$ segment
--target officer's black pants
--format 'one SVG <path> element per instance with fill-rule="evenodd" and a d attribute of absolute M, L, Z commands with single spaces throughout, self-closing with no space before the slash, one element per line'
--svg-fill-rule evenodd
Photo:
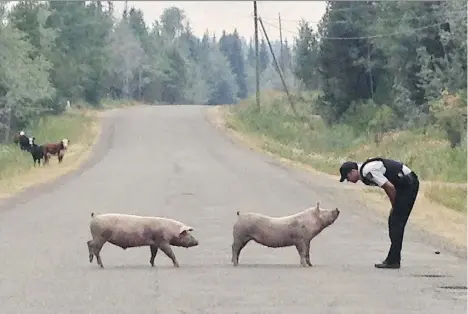
<path fill-rule="evenodd" d="M 417 175 L 413 172 L 406 176 L 404 182 L 400 187 L 396 188 L 396 193 L 395 204 L 389 216 L 388 222 L 389 234 L 391 245 L 386 260 L 389 263 L 399 263 L 401 259 L 401 254 L 404 231 L 407 222 L 415 202 L 419 189 L 419 181 Z"/>

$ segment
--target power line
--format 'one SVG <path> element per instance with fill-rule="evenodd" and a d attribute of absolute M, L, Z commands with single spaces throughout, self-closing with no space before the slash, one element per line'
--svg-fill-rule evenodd
<path fill-rule="evenodd" d="M 408 34 L 408 33 L 440 26 L 447 23 L 450 23 L 450 21 L 446 21 L 438 23 L 437 23 L 417 28 L 410 28 L 406 31 L 401 31 L 383 34 L 379 34 L 367 36 L 344 37 L 319 37 L 320 40 L 350 40 L 371 39 L 389 37 L 402 34 Z M 283 28 L 282 30 L 288 32 L 293 33 L 297 36 L 298 31 L 294 32 Z M 272 27 L 278 28 L 277 26 L 271 23 L 263 22 L 266 24 Z"/>
<path fill-rule="evenodd" d="M 411 28 L 407 30 L 409 31 L 402 31 L 384 34 L 380 34 L 369 36 L 344 37 L 320 37 L 320 39 L 331 40 L 352 40 L 367 39 L 371 39 L 389 37 L 397 35 L 407 34 L 409 33 L 413 33 L 416 31 L 427 29 L 438 26 L 440 26 L 447 23 L 448 22 L 441 22 L 443 23 L 439 23 L 428 25 L 423 27 L 415 28 Z"/>
<path fill-rule="evenodd" d="M 381 9 L 382 8 L 378 6 L 381 4 L 373 3 L 372 4 L 358 5 L 353 5 L 353 7 L 339 8 L 334 8 L 329 11 L 332 12 L 348 12 L 357 10 L 361 10 L 373 8 Z M 393 3 L 399 4 L 403 3 L 406 4 L 409 2 L 407 1 L 394 1 Z M 296 21 L 294 20 L 283 20 L 286 21 Z M 328 6 L 326 6 L 325 9 L 326 12 Z M 260 2 L 261 6 L 263 6 L 263 3 Z"/>
<path fill-rule="evenodd" d="M 415 16 L 417 17 L 403 18 L 383 18 L 377 17 L 378 22 L 379 21 L 395 21 L 402 22 L 417 21 L 425 19 L 427 19 L 427 16 Z M 282 21 L 298 23 L 303 22 L 305 22 L 309 24 L 319 24 L 323 22 L 322 20 L 318 21 L 308 21 L 304 19 L 296 20 L 292 20 L 282 19 Z M 330 24 L 346 24 L 352 22 L 352 20 L 348 19 L 349 20 L 344 20 L 328 21 L 325 23 Z M 465 13 L 465 11 L 453 11 L 455 12 L 450 12 L 446 15 L 451 16 L 458 13 Z M 263 17 L 264 23 L 266 19 L 267 20 L 272 22 L 277 20 L 276 19 Z"/>

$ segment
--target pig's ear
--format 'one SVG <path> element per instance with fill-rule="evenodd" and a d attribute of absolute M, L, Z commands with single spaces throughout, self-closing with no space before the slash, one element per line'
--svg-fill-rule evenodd
<path fill-rule="evenodd" d="M 180 233 L 178 234 L 182 235 L 182 234 L 187 232 L 189 231 L 193 231 L 194 229 L 192 227 L 188 226 L 182 226 L 180 229 Z"/>

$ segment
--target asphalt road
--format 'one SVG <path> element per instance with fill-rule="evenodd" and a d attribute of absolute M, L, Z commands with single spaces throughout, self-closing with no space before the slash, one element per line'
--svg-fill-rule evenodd
<path fill-rule="evenodd" d="M 140 313 L 287 313 L 412 313 L 466 313 L 466 290 L 445 289 L 440 286 L 466 286 L 466 261 L 446 252 L 435 255 L 437 248 L 420 240 L 409 222 L 403 252 L 403 267 L 399 270 L 377 270 L 372 265 L 385 257 L 389 242 L 385 223 L 373 216 L 371 206 L 360 203 L 355 195 L 330 179 L 279 166 L 269 158 L 234 144 L 223 134 L 205 120 L 205 106 L 159 106 L 135 108 L 108 113 L 101 140 L 92 159 L 81 171 L 67 176 L 50 185 L 28 191 L 18 198 L 0 204 L 0 314 L 55 313 Z M 181 266 L 178 270 L 165 255 L 159 251 L 154 269 L 149 266 L 150 248 L 121 249 L 106 243 L 101 253 L 105 269 L 89 263 L 86 242 L 89 238 L 90 212 L 113 212 L 168 216 L 194 226 L 194 234 L 200 241 L 199 247 L 189 249 L 173 248 Z M 232 226 L 236 218 L 235 210 L 256 211 L 275 216 L 290 214 L 312 205 L 318 200 L 325 207 L 339 206 L 342 214 L 333 225 L 312 241 L 311 249 L 312 268 L 299 268 L 299 258 L 294 248 L 270 249 L 251 243 L 242 251 L 239 267 L 235 268 L 230 263 Z"/>

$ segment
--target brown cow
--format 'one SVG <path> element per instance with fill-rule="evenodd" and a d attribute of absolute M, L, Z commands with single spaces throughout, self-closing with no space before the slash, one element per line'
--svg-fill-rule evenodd
<path fill-rule="evenodd" d="M 67 138 L 63 138 L 59 143 L 48 143 L 43 145 L 44 149 L 44 164 L 48 164 L 49 160 L 52 155 L 57 155 L 59 163 L 61 163 L 63 159 L 65 152 L 67 149 L 70 142 Z"/>

